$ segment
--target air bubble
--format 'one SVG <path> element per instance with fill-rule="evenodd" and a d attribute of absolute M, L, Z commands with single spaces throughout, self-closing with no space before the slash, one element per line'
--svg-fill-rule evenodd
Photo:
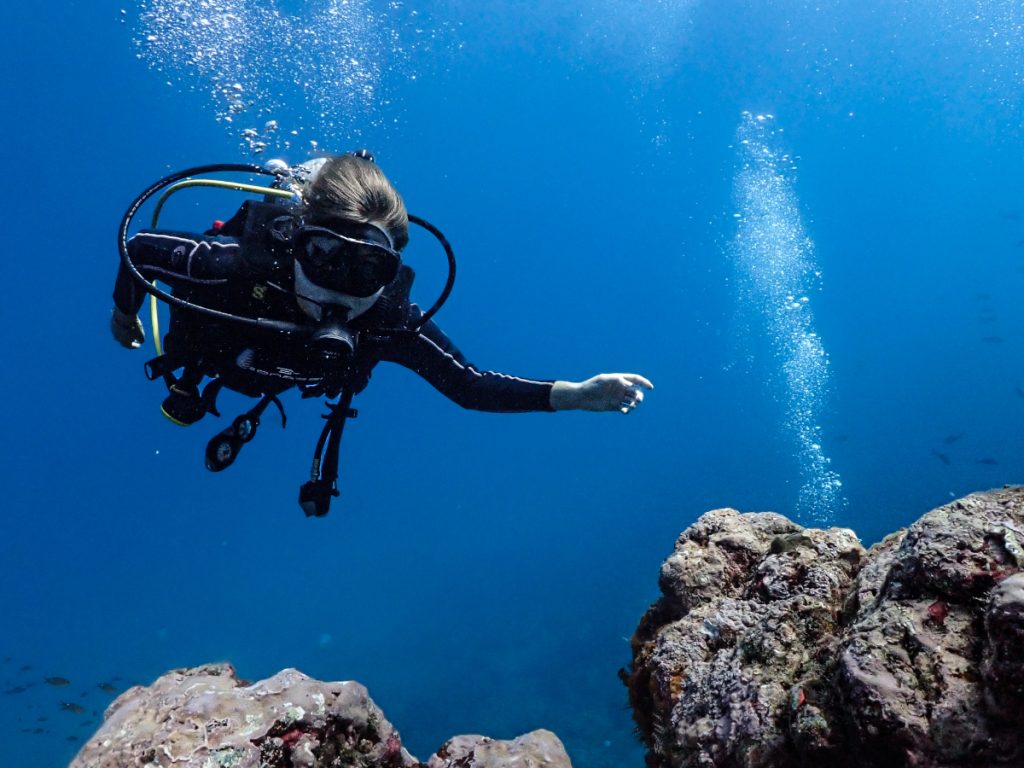
<path fill-rule="evenodd" d="M 773 128 L 773 115 L 744 113 L 738 133 L 741 168 L 733 184 L 738 210 L 736 235 L 730 251 L 744 280 L 748 304 L 758 306 L 780 367 L 785 407 L 784 422 L 800 458 L 802 481 L 797 503 L 798 515 L 819 524 L 830 525 L 846 504 L 839 475 L 830 468 L 831 460 L 824 453 L 819 415 L 828 387 L 828 358 L 819 335 L 814 330 L 808 290 L 822 276 L 814 262 L 813 243 L 804 229 L 792 180 L 792 157 L 777 146 L 781 128 Z"/>
<path fill-rule="evenodd" d="M 308 115 L 321 115 L 308 129 L 322 136 L 340 137 L 356 135 L 362 128 L 385 125 L 386 99 L 380 98 L 385 74 L 414 75 L 409 69 L 422 45 L 455 44 L 441 34 L 453 31 L 449 25 L 427 30 L 429 41 L 406 40 L 415 26 L 401 3 L 380 8 L 371 0 L 313 0 L 304 4 L 301 17 L 280 12 L 276 3 L 257 0 L 141 0 L 140 32 L 136 39 L 140 57 L 181 92 L 204 91 L 210 95 L 215 119 L 222 124 L 243 123 L 242 116 L 275 114 L 277 126 L 264 125 L 261 139 L 254 143 L 235 126 L 230 126 L 242 143 L 255 153 L 265 150 L 261 143 L 270 141 L 279 146 L 287 140 L 284 133 L 273 133 L 280 127 L 299 124 Z M 243 122 L 252 125 L 252 116 Z"/>

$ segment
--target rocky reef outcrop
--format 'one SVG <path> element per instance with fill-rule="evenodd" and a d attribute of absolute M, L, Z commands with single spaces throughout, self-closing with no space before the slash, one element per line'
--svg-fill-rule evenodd
<path fill-rule="evenodd" d="M 82 748 L 68 768 L 351 768 L 572 768 L 562 744 L 552 732 L 539 730 L 507 742 L 479 736 L 457 736 L 446 743 L 423 765 L 403 747 L 398 732 L 374 703 L 363 686 L 355 682 L 321 682 L 290 668 L 252 685 L 238 678 L 230 664 L 217 664 L 169 672 L 149 686 L 135 686 L 112 702 L 97 733 Z"/>
<path fill-rule="evenodd" d="M 1024 766 L 1024 488 L 1009 488 L 965 497 L 930 512 L 866 551 L 850 529 L 805 529 L 775 513 L 741 513 L 727 508 L 708 512 L 682 534 L 660 572 L 661 598 L 646 612 L 632 640 L 633 664 L 624 674 L 639 731 L 648 748 L 647 762 L 651 768 L 828 766 L 832 768 L 965 768 L 977 766 Z"/>

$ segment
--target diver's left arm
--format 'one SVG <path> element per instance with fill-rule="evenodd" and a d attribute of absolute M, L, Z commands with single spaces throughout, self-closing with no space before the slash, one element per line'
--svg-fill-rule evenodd
<path fill-rule="evenodd" d="M 653 390 L 653 384 L 645 377 L 632 373 L 607 373 L 596 375 L 582 382 L 573 382 L 561 380 L 552 382 L 546 407 L 539 410 L 561 411 L 566 410 L 584 410 L 596 412 L 618 411 L 626 415 L 644 401 L 644 390 Z M 447 354 L 452 356 L 459 365 L 475 370 L 449 338 L 433 321 L 429 321 L 420 332 Z M 414 320 L 419 321 L 419 308 L 413 305 L 412 310 Z M 501 376 L 503 374 L 483 374 Z"/>
<path fill-rule="evenodd" d="M 481 371 L 469 363 L 433 322 L 428 322 L 422 330 L 405 332 L 391 338 L 381 345 L 378 352 L 379 359 L 397 363 L 417 373 L 441 393 L 464 408 L 492 412 L 519 412 L 552 411 L 551 393 L 554 382 L 522 378 L 492 371 Z"/>
<path fill-rule="evenodd" d="M 383 348 L 380 359 L 396 362 L 416 372 L 442 393 L 461 406 L 481 411 L 502 412 L 556 411 L 562 410 L 617 411 L 628 413 L 643 401 L 643 389 L 653 389 L 651 382 L 637 374 L 600 374 L 582 382 L 532 380 L 491 371 L 480 371 L 468 361 L 431 320 L 418 332 L 405 334 Z"/>

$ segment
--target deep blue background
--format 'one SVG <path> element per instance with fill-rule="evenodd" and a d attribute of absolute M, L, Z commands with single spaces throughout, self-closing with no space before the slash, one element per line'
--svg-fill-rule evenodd
<path fill-rule="evenodd" d="M 126 204 L 152 179 L 192 164 L 245 160 L 236 131 L 217 123 L 203 84 L 181 89 L 137 58 L 138 8 L 67 0 L 43 11 L 20 5 L 7 11 L 14 32 L 2 48 L 6 195 L 2 347 L 4 536 L 0 538 L 0 708 L 7 767 L 61 765 L 72 757 L 110 699 L 96 684 L 146 682 L 174 667 L 228 659 L 250 680 L 293 666 L 322 679 L 359 679 L 422 759 L 452 734 L 475 732 L 506 738 L 543 725 L 559 733 L 578 766 L 641 765 L 616 668 L 629 661 L 627 638 L 656 592 L 657 569 L 680 530 L 715 506 L 793 513 L 801 470 L 782 417 L 777 363 L 753 313 L 742 306 L 732 261 L 734 138 L 742 110 L 773 112 L 800 169 L 795 188 L 824 282 L 810 303 L 831 361 L 832 384 L 822 422 L 826 451 L 843 480 L 848 506 L 838 521 L 871 542 L 955 495 L 1022 480 L 1024 224 L 1021 113 L 1024 13 L 1017 3 L 907 0 L 677 3 L 596 1 L 525 14 L 522 3 L 445 0 L 419 9 L 440 40 L 386 79 L 390 104 L 317 141 L 328 150 L 370 145 L 414 212 L 442 226 L 460 255 L 458 288 L 438 321 L 478 365 L 526 376 L 579 379 L 607 370 L 639 371 L 658 387 L 636 414 L 490 415 L 461 411 L 407 371 L 381 366 L 342 445 L 343 497 L 326 520 L 305 520 L 294 501 L 319 427 L 317 405 L 288 398 L 290 426 L 282 433 L 270 419 L 232 471 L 216 476 L 202 470 L 201 451 L 216 422 L 178 430 L 159 416 L 160 387 L 140 375 L 148 350 L 130 355 L 111 342 L 107 329 L 116 226 Z M 409 250 L 427 304 L 441 285 L 436 252 L 422 242 Z M 174 215 L 198 228 L 237 203 L 182 203 Z M 72 680 L 62 689 L 41 682 L 53 674 Z M 61 701 L 83 704 L 82 715 L 60 710 Z"/>

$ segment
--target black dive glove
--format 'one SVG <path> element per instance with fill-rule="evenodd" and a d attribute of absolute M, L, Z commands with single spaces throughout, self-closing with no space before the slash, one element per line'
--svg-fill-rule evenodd
<path fill-rule="evenodd" d="M 145 334 L 141 320 L 135 315 L 129 315 L 123 312 L 115 306 L 112 311 L 110 323 L 111 332 L 115 340 L 122 346 L 128 349 L 137 349 L 141 347 L 145 339 Z"/>

